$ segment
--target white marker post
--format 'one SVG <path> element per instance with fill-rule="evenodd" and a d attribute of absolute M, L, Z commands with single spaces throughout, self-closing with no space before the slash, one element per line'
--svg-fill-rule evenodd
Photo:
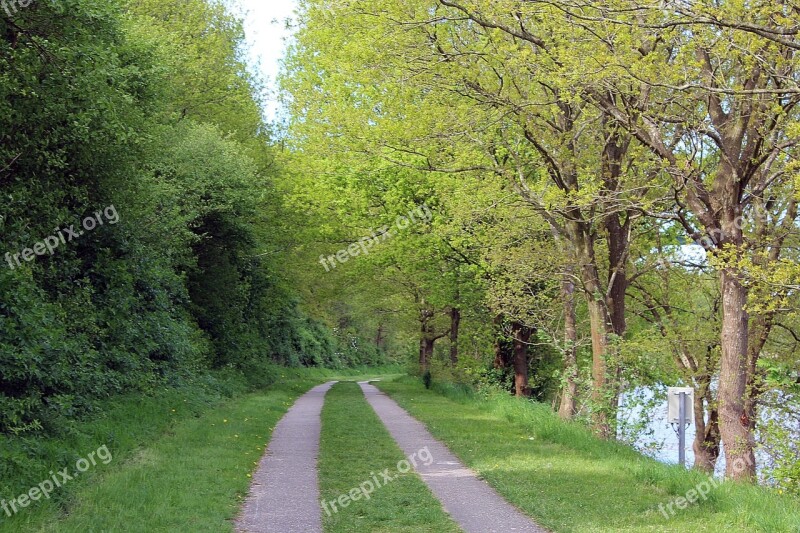
<path fill-rule="evenodd" d="M 685 467 L 685 433 L 686 427 L 692 423 L 692 417 L 689 416 L 692 411 L 694 391 L 692 387 L 668 387 L 668 418 L 670 423 L 678 426 L 677 430 L 679 441 L 679 464 Z"/>

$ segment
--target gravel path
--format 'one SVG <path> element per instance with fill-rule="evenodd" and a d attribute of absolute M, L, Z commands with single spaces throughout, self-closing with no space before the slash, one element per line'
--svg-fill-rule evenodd
<path fill-rule="evenodd" d="M 241 533 L 322 533 L 320 501 L 317 474 L 317 461 L 321 428 L 320 415 L 326 394 L 335 382 L 330 382 L 312 389 L 297 400 L 275 427 L 268 449 L 253 477 L 251 491 L 236 524 L 237 531 Z"/>
<path fill-rule="evenodd" d="M 405 454 L 409 456 L 427 447 L 434 460 L 429 466 L 419 462 L 415 468 L 433 493 L 442 503 L 445 509 L 466 533 L 498 533 L 511 532 L 548 533 L 497 494 L 488 484 L 478 478 L 475 473 L 465 467 L 449 449 L 430 434 L 425 426 L 411 416 L 389 397 L 367 382 L 361 382 L 360 385 L 368 401 Z"/>

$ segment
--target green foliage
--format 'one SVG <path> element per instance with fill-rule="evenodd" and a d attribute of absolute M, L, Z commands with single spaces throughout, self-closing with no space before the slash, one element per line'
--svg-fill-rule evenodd
<path fill-rule="evenodd" d="M 488 397 L 497 394 L 507 394 L 514 389 L 514 378 L 513 373 L 506 368 L 496 368 L 492 365 L 482 368 L 473 374 L 473 381 L 479 393 L 484 397 Z"/>
<path fill-rule="evenodd" d="M 796 497 L 800 496 L 800 442 L 797 437 L 800 426 L 800 417 L 798 413 L 798 397 L 796 392 L 784 392 L 779 389 L 768 392 L 762 399 L 761 414 L 764 420 L 758 427 L 758 438 L 763 454 L 762 477 L 781 492 L 787 493 Z M 790 391 L 798 386 L 796 381 L 793 386 L 787 387 Z M 777 369 L 771 369 L 773 379 Z"/>
<path fill-rule="evenodd" d="M 800 497 L 800 452 L 797 439 L 797 431 L 788 427 L 784 418 L 768 420 L 759 427 L 760 442 L 770 455 L 770 460 L 764 471 L 772 485 L 778 488 L 781 493 L 785 492 L 796 497 Z M 797 422 L 797 416 L 789 415 L 789 419 Z"/>
<path fill-rule="evenodd" d="M 274 250 L 282 246 L 287 230 L 281 223 L 284 208 L 269 182 L 277 174 L 260 107 L 259 86 L 240 57 L 244 38 L 241 24 L 220 2 L 166 0 L 166 2 L 37 1 L 11 15 L 0 11 L 0 230 L 0 253 L 8 252 L 0 270 L 0 432 L 20 436 L 56 432 L 68 422 L 102 409 L 108 397 L 166 386 L 181 387 L 213 368 L 245 375 L 251 388 L 275 382 L 273 363 L 341 366 L 378 360 L 374 357 L 337 359 L 337 344 L 327 327 L 305 315 L 285 281 L 283 266 Z M 14 255 L 71 225 L 78 229 L 83 218 L 113 205 L 119 221 L 103 224 L 48 254 L 15 264 Z"/>
<path fill-rule="evenodd" d="M 771 2 L 709 2 L 649 5 L 639 2 L 565 2 L 496 0 L 382 2 L 380 10 L 364 0 L 300 0 L 298 30 L 287 57 L 282 81 L 290 111 L 288 140 L 298 175 L 288 188 L 292 202 L 311 213 L 313 223 L 305 241 L 340 247 L 422 200 L 434 209 L 433 221 L 379 251 L 313 278 L 351 306 L 389 315 L 396 336 L 446 343 L 447 309 L 470 310 L 460 333 L 483 337 L 469 348 L 470 362 L 461 368 L 481 387 L 511 389 L 511 371 L 486 370 L 494 335 L 485 328 L 498 316 L 536 327 L 541 337 L 532 352 L 531 385 L 537 399 L 552 401 L 559 389 L 558 376 L 576 392 L 578 417 L 591 416 L 597 429 L 629 440 L 649 422 L 644 415 L 624 428 L 611 428 L 621 392 L 682 381 L 695 387 L 707 417 L 720 407 L 758 405 L 761 390 L 794 390 L 798 357 L 797 155 L 800 146 L 797 80 L 783 82 L 798 70 L 797 40 L 789 7 Z M 741 281 L 746 306 L 720 285 L 728 277 Z M 750 316 L 731 323 L 725 304 L 744 309 Z M 297 257 L 311 264 L 323 250 L 304 248 Z M 785 372 L 753 365 L 759 357 L 784 366 Z M 739 439 L 729 421 L 720 427 L 725 439 Z M 383 295 L 379 305 L 351 293 Z M 577 346 L 577 366 L 565 346 Z M 751 362 L 746 372 L 737 371 L 745 357 Z M 432 363 L 435 378 L 448 372 Z M 753 417 L 742 411 L 728 420 Z"/>
<path fill-rule="evenodd" d="M 556 348 L 551 345 L 541 342 L 537 342 L 528 347 L 529 355 L 529 382 L 532 398 L 540 402 L 551 403 L 557 397 L 561 385 L 558 375 L 562 365 L 561 355 Z"/>

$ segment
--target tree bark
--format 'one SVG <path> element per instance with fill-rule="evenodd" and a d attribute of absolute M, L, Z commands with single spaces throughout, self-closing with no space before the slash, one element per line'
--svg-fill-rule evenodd
<path fill-rule="evenodd" d="M 695 457 L 694 468 L 704 472 L 713 473 L 720 453 L 720 443 L 721 437 L 719 427 L 719 413 L 716 407 L 712 406 L 712 401 L 710 387 L 710 379 L 708 375 L 700 375 L 695 381 L 695 390 L 693 410 L 696 431 L 693 446 Z M 705 421 L 705 414 L 706 406 L 708 406 L 709 418 L 708 422 Z"/>
<path fill-rule="evenodd" d="M 533 333 L 532 329 L 519 322 L 515 321 L 512 325 L 513 341 L 513 353 L 514 357 L 513 362 L 515 377 L 515 395 L 518 397 L 530 397 L 531 393 L 529 382 L 528 344 Z"/>
<path fill-rule="evenodd" d="M 593 388 L 592 392 L 593 410 L 592 418 L 594 431 L 602 438 L 608 439 L 613 436 L 610 421 L 610 415 L 614 411 L 609 404 L 608 375 L 606 356 L 608 352 L 608 338 L 605 329 L 608 318 L 604 303 L 591 298 L 588 303 L 592 339 L 593 357 L 592 368 Z"/>
<path fill-rule="evenodd" d="M 586 297 L 589 314 L 593 353 L 592 372 L 593 383 L 592 394 L 593 411 L 592 416 L 593 429 L 598 436 L 608 439 L 615 436 L 612 427 L 616 414 L 616 405 L 610 403 L 615 394 L 610 388 L 607 364 L 609 345 L 609 336 L 613 334 L 613 328 L 605 297 L 596 263 L 593 242 L 586 223 L 575 221 L 569 224 L 570 240 L 575 247 L 577 261 L 581 269 L 581 278 Z"/>
<path fill-rule="evenodd" d="M 629 211 L 619 211 L 617 205 L 606 206 L 607 213 L 603 220 L 607 236 L 609 266 L 606 296 L 606 308 L 611 331 L 617 338 L 623 338 L 627 329 L 626 316 L 626 297 L 628 289 L 627 264 L 630 245 L 629 233 L 632 217 Z M 628 151 L 631 139 L 630 134 L 622 131 L 621 127 L 615 122 L 609 114 L 604 113 L 602 119 L 605 141 L 602 157 L 602 173 L 606 192 L 612 194 L 620 190 L 620 179 L 623 173 L 623 162 Z M 621 377 L 622 369 L 617 357 L 612 357 L 612 369 L 607 369 L 609 391 L 606 396 L 612 428 L 616 427 L 616 412 L 621 392 Z"/>
<path fill-rule="evenodd" d="M 450 330 L 437 334 L 435 330 L 435 326 L 433 322 L 436 314 L 435 310 L 429 307 L 422 307 L 419 314 L 420 328 L 419 368 L 422 375 L 429 369 L 429 365 L 434 352 L 434 346 L 436 341 L 448 335 Z"/>
<path fill-rule="evenodd" d="M 419 354 L 419 368 L 420 374 L 424 374 L 428 369 L 429 360 L 426 342 L 426 338 L 424 334 L 420 335 Z"/>
<path fill-rule="evenodd" d="M 577 323 L 574 291 L 575 287 L 571 269 L 565 273 L 561 286 L 561 295 L 563 303 L 564 319 L 564 343 L 563 356 L 564 382 L 558 414 L 564 420 L 572 419 L 577 411 L 577 380 L 578 376 L 577 357 Z"/>
<path fill-rule="evenodd" d="M 450 331 L 450 359 L 452 366 L 456 366 L 458 362 L 458 340 L 461 317 L 461 313 L 459 308 L 453 307 L 450 311 L 451 324 Z"/>
<path fill-rule="evenodd" d="M 421 326 L 420 335 L 419 360 L 419 370 L 422 375 L 428 370 L 435 340 L 432 333 L 433 328 L 431 322 L 434 315 L 433 311 L 424 307 L 420 312 L 419 318 Z"/>
<path fill-rule="evenodd" d="M 629 218 L 624 224 L 620 222 L 619 214 L 613 213 L 606 217 L 605 224 L 607 233 L 608 253 L 610 267 L 608 277 L 606 300 L 606 305 L 609 315 L 609 321 L 614 335 L 619 338 L 624 337 L 627 328 L 626 317 L 626 295 L 628 288 L 626 265 L 629 246 L 627 234 L 630 222 Z M 618 406 L 621 390 L 621 365 L 614 357 L 613 366 L 609 371 L 611 392 L 610 405 Z"/>
<path fill-rule="evenodd" d="M 426 337 L 421 339 L 420 358 L 420 369 L 423 374 L 428 370 L 431 358 L 432 358 L 434 350 L 435 339 Z"/>
<path fill-rule="evenodd" d="M 384 325 L 383 323 L 379 323 L 376 335 L 375 342 L 376 349 L 380 351 L 385 351 L 385 344 Z"/>
<path fill-rule="evenodd" d="M 631 217 L 629 212 L 620 212 L 613 207 L 603 220 L 607 235 L 609 264 L 606 303 L 614 333 L 621 338 L 627 330 L 626 317 L 626 295 L 628 287 L 627 270 L 627 263 L 630 245 L 629 236 Z M 614 193 L 620 189 L 619 181 L 623 172 L 622 165 L 630 143 L 630 135 L 623 134 L 608 114 L 604 114 L 603 124 L 608 133 L 602 156 L 602 170 L 606 192 Z M 625 221 L 621 221 L 621 215 L 625 215 Z"/>
<path fill-rule="evenodd" d="M 748 313 L 745 309 L 748 293 L 738 273 L 732 267 L 725 267 L 720 272 L 723 312 L 721 339 L 721 356 L 719 393 L 720 431 L 725 448 L 726 464 L 726 477 L 736 480 L 753 480 L 755 475 L 754 441 L 749 418 L 745 406 L 745 397 L 747 390 L 748 326 Z"/>

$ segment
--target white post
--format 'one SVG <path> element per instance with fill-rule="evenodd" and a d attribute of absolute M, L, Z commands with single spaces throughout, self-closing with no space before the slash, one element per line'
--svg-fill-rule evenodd
<path fill-rule="evenodd" d="M 691 410 L 693 403 L 694 390 L 690 387 L 668 387 L 668 420 L 673 426 L 677 425 L 676 431 L 679 439 L 679 464 L 685 467 L 686 427 L 692 423 Z"/>
<path fill-rule="evenodd" d="M 685 423 L 686 418 L 685 407 L 686 394 L 683 390 L 678 393 L 679 399 L 679 427 L 678 431 L 679 441 L 679 463 L 681 466 L 685 466 L 685 432 L 686 428 Z"/>

